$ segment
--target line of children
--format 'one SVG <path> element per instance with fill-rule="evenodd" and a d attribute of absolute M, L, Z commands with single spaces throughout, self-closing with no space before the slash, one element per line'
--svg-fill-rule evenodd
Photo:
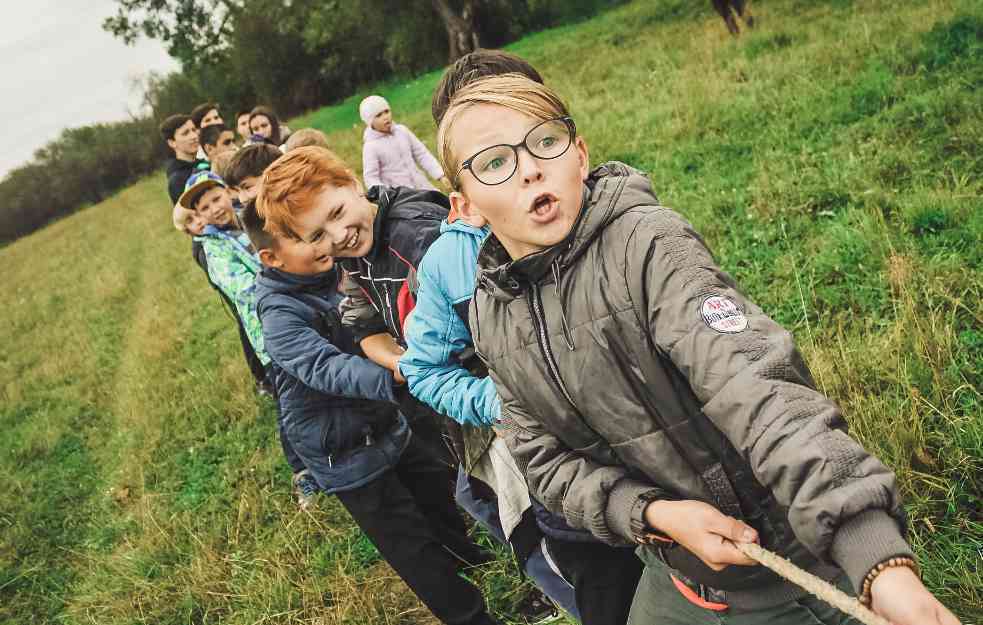
<path fill-rule="evenodd" d="M 444 624 L 496 623 L 488 613 L 480 591 L 458 573 L 459 567 L 484 563 L 488 557 L 468 537 L 449 490 L 441 486 L 453 476 L 451 466 L 434 457 L 434 449 L 423 443 L 399 408 L 400 381 L 389 369 L 349 352 L 357 346 L 370 350 L 366 337 L 380 336 L 386 326 L 374 322 L 355 328 L 341 318 L 335 255 L 366 253 L 383 242 L 376 235 L 376 213 L 389 211 L 410 217 L 446 209 L 430 203 L 429 193 L 404 191 L 379 208 L 362 194 L 352 171 L 326 149 L 306 146 L 287 153 L 265 171 L 254 211 L 247 207 L 243 221 L 257 244 L 264 267 L 259 283 L 259 310 L 267 347 L 274 361 L 274 372 L 287 436 L 324 491 L 334 493 L 394 570 Z M 344 230 L 324 230 L 328 218 L 344 220 Z"/>
<path fill-rule="evenodd" d="M 455 93 L 438 130 L 439 153 L 454 186 L 450 204 L 464 217 L 485 218 L 492 231 L 478 255 L 477 291 L 469 311 L 476 346 L 498 389 L 508 444 L 534 495 L 571 525 L 612 544 L 636 544 L 645 568 L 631 611 L 630 624 L 855 623 L 749 560 L 733 543 L 758 541 L 818 575 L 855 591 L 874 610 L 898 625 L 958 623 L 920 582 L 910 548 L 903 538 L 904 513 L 893 473 L 849 437 L 837 406 L 818 391 L 790 336 L 741 293 L 732 278 L 717 267 L 704 243 L 681 216 L 660 206 L 645 176 L 615 161 L 591 170 L 587 147 L 561 99 L 550 89 L 519 74 L 482 78 Z"/>
<path fill-rule="evenodd" d="M 243 215 L 262 264 L 257 304 L 282 411 L 281 430 L 322 490 L 335 493 L 390 564 L 440 620 L 449 623 L 493 623 L 479 592 L 456 571 L 487 558 L 468 538 L 444 483 L 454 477 L 449 457 L 407 401 L 402 371 L 412 380 L 413 391 L 447 415 L 479 427 L 495 423 L 525 482 L 502 478 L 509 463 L 487 451 L 501 447 L 486 433 L 471 437 L 462 457 L 468 472 L 488 457 L 484 478 L 498 489 L 498 527 L 522 523 L 511 508 L 516 491 L 542 503 L 548 550 L 557 571 L 575 579 L 577 608 L 584 623 L 622 622 L 630 602 L 629 624 L 856 623 L 750 561 L 733 543 L 755 541 L 852 592 L 897 625 L 954 625 L 957 621 L 921 584 L 910 547 L 903 538 L 904 515 L 893 474 L 848 436 L 838 408 L 818 391 L 790 336 L 741 293 L 733 279 L 718 268 L 702 240 L 679 215 L 660 205 L 646 177 L 615 161 L 591 170 L 587 146 L 562 100 L 534 75 L 458 68 L 433 99 L 440 159 L 453 192 L 449 199 L 419 183 L 415 159 L 409 160 L 408 183 L 428 190 L 374 186 L 363 193 L 349 167 L 321 147 L 300 147 L 265 168 L 255 206 L 247 203 Z M 405 170 L 386 101 L 374 97 L 360 111 L 375 142 Z M 625 549 L 632 545 L 645 566 L 639 583 L 612 575 L 606 594 L 590 596 L 582 580 L 608 565 L 618 572 L 640 564 Z M 563 530 L 592 538 L 567 549 L 549 533 L 550 518 L 563 520 Z M 191 206 L 215 222 L 212 185 L 199 192 Z M 201 238 L 238 239 L 211 224 Z M 270 135 L 277 134 L 276 116 L 263 112 Z M 338 265 L 345 268 L 344 301 L 339 294 Z M 480 364 L 468 357 L 472 329 Z M 200 226 L 185 216 L 175 217 L 189 231 Z M 595 611 L 606 601 L 621 611 Z"/>

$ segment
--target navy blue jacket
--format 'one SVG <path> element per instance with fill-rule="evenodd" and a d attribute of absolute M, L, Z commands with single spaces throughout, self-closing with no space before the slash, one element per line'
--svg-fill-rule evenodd
<path fill-rule="evenodd" d="M 334 270 L 313 276 L 300 276 L 265 267 L 257 279 L 257 306 L 267 351 L 272 359 L 272 380 L 276 387 L 285 432 L 292 444 L 325 493 L 356 489 L 373 480 L 396 464 L 411 435 L 406 419 L 397 409 L 393 376 L 390 371 L 352 353 L 356 349 L 350 333 L 342 328 L 337 310 L 341 299 L 338 289 L 338 274 Z"/>

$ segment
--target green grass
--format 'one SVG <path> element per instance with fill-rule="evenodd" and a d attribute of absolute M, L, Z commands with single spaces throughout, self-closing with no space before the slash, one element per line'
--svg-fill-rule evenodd
<path fill-rule="evenodd" d="M 708 6 L 681 0 L 639 1 L 585 22 L 531 35 L 510 47 L 533 62 L 569 102 L 595 162 L 618 158 L 649 172 L 661 200 L 688 216 L 753 299 L 794 332 L 822 388 L 843 406 L 854 435 L 896 471 L 907 502 L 912 536 L 928 585 L 966 621 L 983 621 L 983 314 L 983 201 L 983 9 L 968 0 L 927 0 L 922 3 L 768 0 L 753 6 L 761 27 L 733 41 Z M 162 175 L 153 176 L 100 204 L 1 249 L 5 288 L 4 323 L 0 325 L 0 420 L 5 442 L 0 464 L 7 486 L 0 490 L 0 623 L 433 623 L 432 618 L 393 575 L 337 503 L 324 497 L 312 514 L 299 513 L 289 497 L 289 475 L 277 442 L 272 406 L 253 397 L 234 326 L 188 256 L 189 242 L 171 228 Z M 359 170 L 361 142 L 356 106 L 361 95 L 290 122 L 325 129 L 335 150 Z M 410 82 L 378 86 L 400 120 L 433 147 L 429 102 L 437 71 Z M 497 610 L 508 608 L 515 575 L 504 559 L 476 575 Z"/>

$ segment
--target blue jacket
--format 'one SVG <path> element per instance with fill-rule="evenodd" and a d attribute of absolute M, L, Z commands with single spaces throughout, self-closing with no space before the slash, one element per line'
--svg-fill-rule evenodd
<path fill-rule="evenodd" d="M 476 377 L 462 365 L 457 356 L 474 345 L 471 333 L 464 320 L 468 318 L 467 308 L 474 292 L 478 250 L 490 231 L 486 228 L 476 228 L 459 219 L 450 224 L 443 222 L 440 229 L 441 234 L 430 246 L 418 267 L 418 288 L 415 307 L 408 317 L 405 329 L 407 348 L 399 363 L 400 371 L 407 380 L 411 394 L 437 411 L 462 424 L 481 426 L 492 425 L 500 419 L 500 401 L 491 377 Z"/>
<path fill-rule="evenodd" d="M 411 436 L 407 421 L 397 409 L 393 373 L 364 358 L 347 352 L 355 349 L 350 333 L 342 328 L 338 308 L 341 298 L 338 288 L 338 274 L 334 270 L 313 276 L 302 276 L 264 267 L 256 282 L 257 305 L 267 352 L 272 359 L 272 378 L 276 388 L 285 432 L 294 447 L 325 493 L 352 490 L 370 482 L 396 465 Z"/>

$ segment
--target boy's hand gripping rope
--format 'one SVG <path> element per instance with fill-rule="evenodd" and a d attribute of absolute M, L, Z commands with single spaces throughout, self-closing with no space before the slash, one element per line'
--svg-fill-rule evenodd
<path fill-rule="evenodd" d="M 889 621 L 870 610 L 857 599 L 848 595 L 824 580 L 800 568 L 788 560 L 753 543 L 735 543 L 736 547 L 744 554 L 791 582 L 801 587 L 834 607 L 855 618 L 865 625 L 892 625 Z"/>

